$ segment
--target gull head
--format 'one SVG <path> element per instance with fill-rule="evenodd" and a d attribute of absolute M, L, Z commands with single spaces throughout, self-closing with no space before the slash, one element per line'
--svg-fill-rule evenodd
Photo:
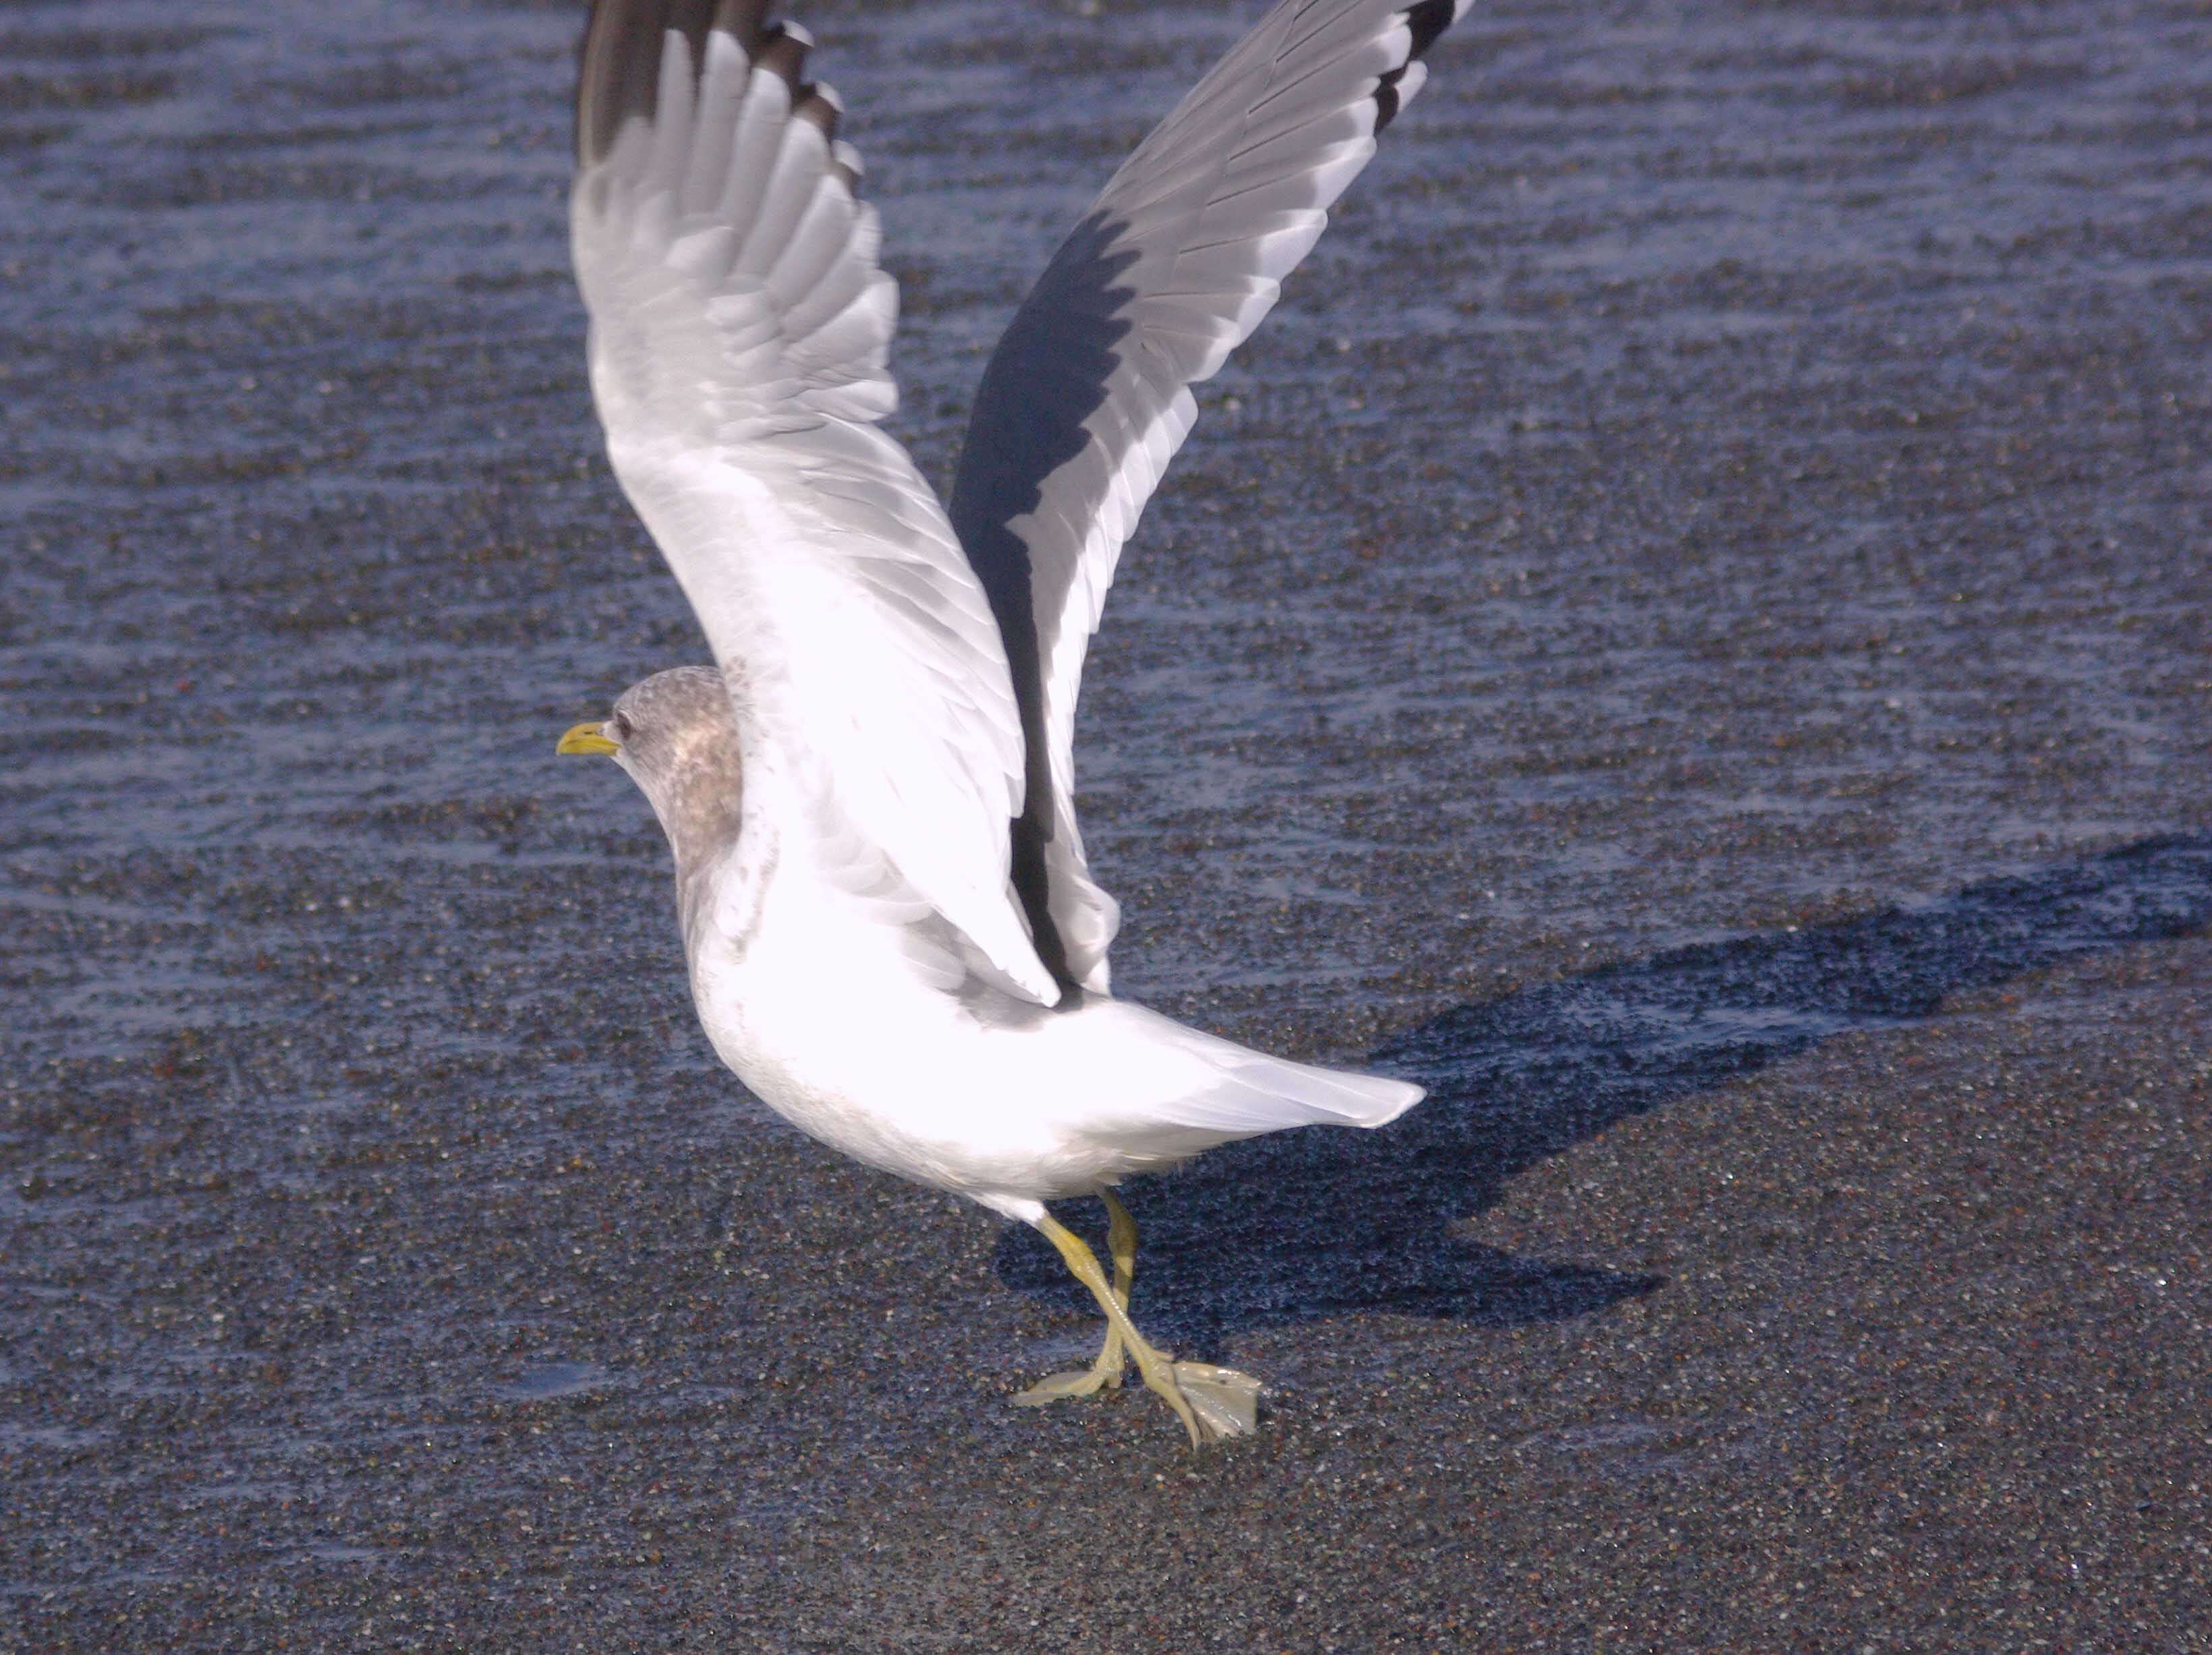
<path fill-rule="evenodd" d="M 687 666 L 659 673 L 633 686 L 616 700 L 607 719 L 576 724 L 561 737 L 556 753 L 611 756 L 635 781 L 653 807 L 675 853 L 680 884 L 717 863 L 736 841 L 742 796 L 738 737 L 732 704 L 721 675 L 713 667 Z"/>

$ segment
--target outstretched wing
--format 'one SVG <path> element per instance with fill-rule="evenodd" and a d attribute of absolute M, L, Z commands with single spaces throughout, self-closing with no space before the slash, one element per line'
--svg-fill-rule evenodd
<path fill-rule="evenodd" d="M 1189 385 L 1211 377 L 1273 306 L 1280 282 L 1318 239 L 1330 206 L 1375 152 L 1376 136 L 1424 82 L 1421 56 L 1468 0 L 1284 0 L 1195 88 L 1119 170 L 1028 295 L 984 372 L 952 491 L 951 517 L 988 595 L 1005 640 L 1029 753 L 1022 815 L 1014 829 L 1013 876 L 1045 960 L 1068 979 L 1102 989 L 1117 908 L 1089 878 L 1073 812 L 1072 741 L 1080 670 L 1124 541 L 1195 417 Z"/>
<path fill-rule="evenodd" d="M 808 39 L 746 0 L 597 0 L 583 44 L 578 109 L 578 169 L 571 200 L 574 256 L 591 322 L 591 381 L 616 472 L 684 590 L 738 703 L 749 814 L 761 800 L 782 798 L 864 889 L 879 887 L 885 870 L 963 935 L 1009 984 L 1045 1003 L 1058 997 L 1010 889 L 1008 826 L 1022 796 L 1024 743 L 998 627 L 942 509 L 902 449 L 876 427 L 896 401 L 885 360 L 897 308 L 894 282 L 876 266 L 877 215 L 854 197 L 858 157 L 835 139 L 838 107 L 830 92 L 800 78 Z"/>

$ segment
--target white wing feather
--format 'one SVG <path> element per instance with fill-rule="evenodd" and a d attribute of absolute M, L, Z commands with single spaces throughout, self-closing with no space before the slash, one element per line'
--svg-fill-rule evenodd
<path fill-rule="evenodd" d="M 759 27 L 757 7 L 599 1 L 586 41 L 571 239 L 591 326 L 591 381 L 616 473 L 685 591 L 735 697 L 749 774 L 745 803 L 795 796 L 827 844 L 849 843 L 857 882 L 879 881 L 884 862 L 1015 988 L 1043 1003 L 1058 997 L 1008 888 L 1008 821 L 1020 804 L 1024 747 L 998 627 L 939 504 L 900 446 L 875 427 L 896 403 L 885 360 L 897 308 L 894 282 L 877 267 L 878 220 L 852 193 L 855 158 L 830 138 L 835 106 L 795 76 L 804 37 Z"/>

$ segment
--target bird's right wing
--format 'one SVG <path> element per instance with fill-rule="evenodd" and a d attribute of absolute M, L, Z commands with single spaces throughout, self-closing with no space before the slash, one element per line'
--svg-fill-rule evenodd
<path fill-rule="evenodd" d="M 1195 416 L 1190 385 L 1211 377 L 1273 306 L 1280 284 L 1325 227 L 1326 211 L 1375 152 L 1376 136 L 1424 82 L 1421 55 L 1470 0 L 1283 0 L 1194 88 L 1119 170 L 1028 295 L 986 368 L 962 454 L 949 510 L 1003 631 L 1029 750 L 1023 815 L 1015 829 L 1012 877 L 1049 958 L 1057 950 L 1070 979 L 1101 989 L 1117 911 L 1089 877 L 1073 811 L 1073 723 L 1082 664 L 1123 543 Z"/>
<path fill-rule="evenodd" d="M 896 402 L 885 358 L 896 308 L 895 284 L 876 264 L 876 215 L 854 197 L 858 157 L 834 138 L 837 107 L 828 92 L 799 78 L 806 37 L 763 21 L 764 0 L 597 0 L 585 38 L 578 100 L 578 170 L 570 200 L 574 256 L 591 321 L 591 380 L 617 475 L 672 566 L 738 699 L 748 815 L 772 797 L 839 878 L 940 914 L 1006 985 L 1048 1005 L 1059 998 L 1009 886 L 1009 821 L 1019 807 L 1023 739 L 997 626 L 939 502 L 902 448 L 876 426 Z"/>

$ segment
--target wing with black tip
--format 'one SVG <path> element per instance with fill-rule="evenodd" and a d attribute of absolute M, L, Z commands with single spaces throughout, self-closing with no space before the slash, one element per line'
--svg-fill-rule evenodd
<path fill-rule="evenodd" d="M 1005 639 L 1028 751 L 1022 814 L 1014 831 L 1013 878 L 1044 950 L 1072 979 L 1101 989 L 1118 911 L 1089 876 L 1074 815 L 1072 740 L 1080 670 L 1122 546 L 1195 416 L 1190 386 L 1212 376 L 1274 305 L 1281 282 L 1321 235 L 1328 209 L 1375 152 L 1376 138 L 1424 82 L 1423 55 L 1468 0 L 1285 0 L 1209 73 L 1116 173 L 1030 293 L 985 370 L 951 495 L 951 517 L 989 596 Z"/>

